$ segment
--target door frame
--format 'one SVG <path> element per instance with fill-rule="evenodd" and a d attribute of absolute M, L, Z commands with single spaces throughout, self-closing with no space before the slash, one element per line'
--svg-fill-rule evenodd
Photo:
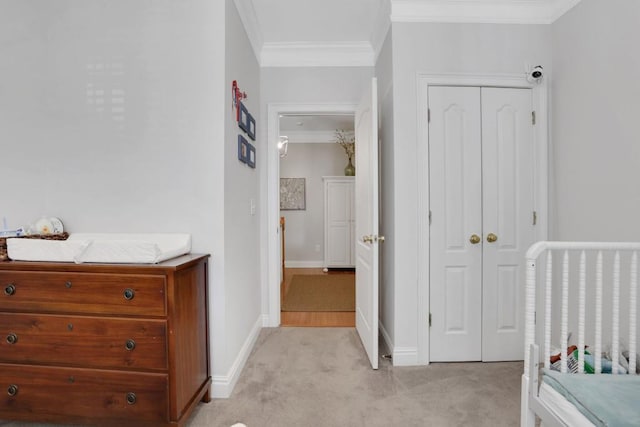
<path fill-rule="evenodd" d="M 429 216 L 430 207 L 429 190 L 429 168 L 423 166 L 429 164 L 428 99 L 428 90 L 430 86 L 464 86 L 518 88 L 532 89 L 532 97 L 533 109 L 536 113 L 536 123 L 534 127 L 534 199 L 533 206 L 537 214 L 535 240 L 546 240 L 548 235 L 548 103 L 548 73 L 540 83 L 527 82 L 526 74 L 461 74 L 457 73 L 433 74 L 417 73 L 418 98 L 417 103 L 417 145 L 416 149 L 418 166 L 418 192 L 417 196 L 418 206 L 418 246 L 417 250 L 418 260 L 427 260 L 418 264 L 417 312 L 418 318 L 418 364 L 429 365 L 430 341 L 429 317 L 430 313 L 430 239 Z"/>
<path fill-rule="evenodd" d="M 265 155 L 267 159 L 266 190 L 263 186 L 262 194 L 268 195 L 261 202 L 262 211 L 267 213 L 262 234 L 265 243 L 262 244 L 261 265 L 263 281 L 262 286 L 263 325 L 267 327 L 279 327 L 281 322 L 280 311 L 280 273 L 281 269 L 279 207 L 279 183 L 280 171 L 279 154 L 277 146 L 279 134 L 279 119 L 281 114 L 298 114 L 321 115 L 336 114 L 355 115 L 357 104 L 329 103 L 268 103 L 267 141 Z"/>

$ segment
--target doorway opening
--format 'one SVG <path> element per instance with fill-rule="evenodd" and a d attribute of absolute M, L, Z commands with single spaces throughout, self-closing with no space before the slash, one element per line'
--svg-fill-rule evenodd
<path fill-rule="evenodd" d="M 281 326 L 355 327 L 355 276 L 354 241 L 355 237 L 354 198 L 354 177 L 345 175 L 349 160 L 349 147 L 336 143 L 341 138 L 348 142 L 354 140 L 354 113 L 285 113 L 278 116 L 279 191 L 280 255 L 280 322 Z"/>
<path fill-rule="evenodd" d="M 373 369 L 378 369 L 378 276 L 379 272 L 378 245 L 384 241 L 384 236 L 378 236 L 378 143 L 377 79 L 372 77 L 370 84 L 365 87 L 360 103 L 348 105 L 332 104 L 269 104 L 268 109 L 266 191 L 267 196 L 264 208 L 267 214 L 264 226 L 266 245 L 262 245 L 266 281 L 263 294 L 268 316 L 266 326 L 281 326 L 281 303 L 280 292 L 282 273 L 281 256 L 280 205 L 280 154 L 278 150 L 280 139 L 280 116 L 288 114 L 324 115 L 331 114 L 353 114 L 356 143 L 356 161 L 355 166 L 358 170 L 355 181 L 355 203 L 358 208 L 355 212 L 355 228 L 354 232 L 356 276 L 356 329 Z"/>

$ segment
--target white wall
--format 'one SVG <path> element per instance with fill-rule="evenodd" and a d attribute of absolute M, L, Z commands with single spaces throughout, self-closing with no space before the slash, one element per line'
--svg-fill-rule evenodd
<path fill-rule="evenodd" d="M 285 258 L 287 267 L 320 267 L 324 265 L 324 197 L 323 176 L 339 176 L 344 175 L 344 169 L 347 163 L 347 157 L 341 146 L 336 143 L 288 143 L 288 155 L 280 160 L 280 178 L 305 178 L 306 192 L 306 210 L 281 210 L 280 213 L 286 220 L 285 244 L 286 252 Z"/>
<path fill-rule="evenodd" d="M 262 326 L 259 246 L 260 230 L 259 215 L 260 195 L 259 188 L 260 164 L 254 169 L 239 161 L 237 154 L 238 135 L 243 134 L 246 139 L 256 147 L 256 158 L 265 155 L 264 145 L 260 137 L 254 142 L 239 128 L 236 120 L 236 111 L 232 109 L 229 95 L 224 97 L 225 123 L 224 148 L 216 155 L 224 157 L 224 198 L 218 201 L 224 208 L 224 307 L 219 307 L 219 315 L 224 314 L 224 341 L 211 344 L 215 350 L 217 344 L 224 347 L 224 359 L 219 362 L 219 376 L 214 379 L 214 392 L 216 396 L 229 396 Z M 239 86 L 248 96 L 243 102 L 256 121 L 260 123 L 260 94 L 259 79 L 260 69 L 233 1 L 226 0 L 226 12 L 225 87 L 230 95 L 233 80 L 237 80 Z M 255 204 L 255 211 L 251 212 L 251 203 Z"/>
<path fill-rule="evenodd" d="M 640 39 L 640 2 L 632 0 L 584 0 L 553 24 L 553 60 L 554 64 L 552 132 L 555 185 L 555 225 L 551 235 L 556 240 L 640 241 L 640 228 L 637 224 L 640 217 L 640 193 L 636 189 L 640 176 L 640 83 L 640 57 L 637 53 L 636 41 Z"/>
<path fill-rule="evenodd" d="M 412 355 L 417 356 L 417 308 L 418 264 L 426 264 L 429 260 L 417 258 L 418 238 L 418 209 L 417 200 L 419 188 L 416 180 L 418 168 L 427 166 L 416 162 L 417 136 L 417 73 L 517 74 L 524 73 L 526 64 L 542 64 L 551 75 L 551 26 L 533 25 L 477 24 L 436 24 L 392 23 L 394 119 L 394 238 L 390 243 L 394 248 L 394 302 L 395 322 L 392 337 L 395 346 L 402 349 L 409 364 Z"/>
<path fill-rule="evenodd" d="M 167 1 L 83 0 L 19 0 L 2 2 L 0 18 L 0 151 L 2 158 L 0 181 L 4 183 L 0 212 L 13 227 L 30 222 L 43 214 L 61 217 L 70 232 L 191 232 L 194 252 L 212 254 L 209 271 L 211 352 L 215 395 L 224 395 L 232 384 L 242 350 L 260 317 L 260 302 L 257 216 L 249 216 L 248 198 L 253 197 L 259 205 L 258 171 L 238 167 L 235 157 L 237 129 L 232 124 L 228 94 L 232 83 L 225 74 L 225 8 L 231 23 L 226 72 L 239 78 L 253 98 L 247 101 L 258 119 L 260 115 L 258 69 L 248 43 L 232 6 L 206 0 Z"/>
<path fill-rule="evenodd" d="M 222 130 L 222 120 L 217 118 L 222 110 L 222 69 L 215 57 L 221 55 L 223 46 L 215 41 L 220 37 L 210 17 L 220 10 L 203 0 L 190 0 L 190 6 L 148 0 L 136 2 L 120 1 L 25 0 L 3 2 L 0 18 L 0 71 L 0 121 L 2 166 L 0 180 L 5 183 L 0 212 L 14 226 L 36 219 L 42 214 L 59 216 L 70 231 L 181 231 L 194 233 L 193 246 L 199 251 L 213 252 L 216 247 L 211 238 L 222 213 L 215 205 L 215 198 L 222 195 L 222 187 L 211 184 L 221 170 L 215 155 Z"/>
<path fill-rule="evenodd" d="M 392 31 L 390 30 L 386 37 L 377 60 L 375 72 L 378 80 L 379 102 L 379 136 L 381 143 L 379 152 L 380 158 L 380 219 L 379 234 L 385 236 L 385 243 L 379 246 L 380 261 L 379 288 L 379 319 L 383 337 L 390 351 L 393 347 L 394 319 L 395 315 L 394 306 L 394 294 L 395 290 L 394 281 L 395 270 L 393 261 L 395 247 L 392 243 L 395 239 L 394 227 L 395 223 L 394 194 L 394 127 L 393 114 L 394 114 Z"/>

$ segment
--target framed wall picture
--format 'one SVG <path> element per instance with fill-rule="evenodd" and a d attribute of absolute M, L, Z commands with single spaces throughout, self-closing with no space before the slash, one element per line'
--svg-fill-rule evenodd
<path fill-rule="evenodd" d="M 254 117 L 250 114 L 248 116 L 247 130 L 248 128 L 247 133 L 250 138 L 255 141 L 256 137 L 256 125 Z"/>
<path fill-rule="evenodd" d="M 280 178 L 280 210 L 306 210 L 305 178 Z"/>
<path fill-rule="evenodd" d="M 249 145 L 250 145 L 246 139 L 240 134 L 238 136 L 238 158 L 241 162 L 246 163 L 249 157 Z"/>
<path fill-rule="evenodd" d="M 247 144 L 248 148 L 248 152 L 247 161 L 246 160 L 247 165 L 251 167 L 251 168 L 255 168 L 256 164 L 256 152 L 255 148 L 256 147 L 249 143 Z"/>
<path fill-rule="evenodd" d="M 244 103 L 240 102 L 239 107 L 239 117 L 238 124 L 241 129 L 248 134 L 249 132 L 249 121 L 250 115 Z"/>

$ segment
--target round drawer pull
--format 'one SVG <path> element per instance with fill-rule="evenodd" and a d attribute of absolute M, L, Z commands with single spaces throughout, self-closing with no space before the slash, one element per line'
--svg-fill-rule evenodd
<path fill-rule="evenodd" d="M 11 283 L 6 286 L 4 290 L 5 295 L 9 296 L 14 295 L 16 290 L 15 285 Z"/>
<path fill-rule="evenodd" d="M 132 405 L 136 403 L 137 399 L 136 393 L 130 392 L 126 394 L 126 400 L 128 404 Z"/>
<path fill-rule="evenodd" d="M 71 281 L 67 281 L 65 284 L 66 289 L 67 288 L 71 288 L 72 287 L 72 283 Z"/>
<path fill-rule="evenodd" d="M 12 333 L 8 335 L 6 339 L 6 342 L 10 344 L 16 344 L 18 340 L 18 338 L 16 334 Z"/>
<path fill-rule="evenodd" d="M 135 297 L 135 293 L 133 289 L 129 288 L 128 288 L 124 290 L 123 295 L 126 300 L 131 300 Z"/>
<path fill-rule="evenodd" d="M 18 391 L 18 386 L 13 384 L 9 386 L 7 390 L 8 395 L 12 397 L 17 395 Z"/>
<path fill-rule="evenodd" d="M 126 350 L 130 351 L 134 350 L 136 346 L 136 342 L 132 339 L 128 339 L 125 344 L 125 346 Z"/>

